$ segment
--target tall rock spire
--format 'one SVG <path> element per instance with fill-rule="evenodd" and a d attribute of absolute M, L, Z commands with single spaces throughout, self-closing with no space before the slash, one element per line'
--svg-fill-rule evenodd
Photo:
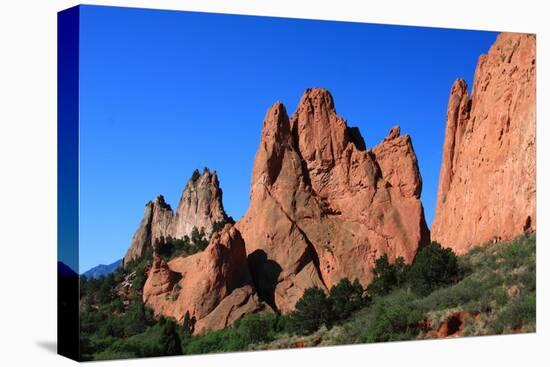
<path fill-rule="evenodd" d="M 368 151 L 358 129 L 348 127 L 346 121 L 336 114 L 334 101 L 327 89 L 315 88 L 306 90 L 295 113 L 289 119 L 283 105 L 278 103 L 271 107 L 265 117 L 260 143 L 255 159 L 251 187 L 250 208 L 237 225 L 245 241 L 251 271 L 260 296 L 284 313 L 292 311 L 296 302 L 307 288 L 315 286 L 328 289 L 344 277 L 358 280 L 365 285 L 371 281 L 371 271 L 377 258 L 385 254 L 392 260 L 401 255 L 410 263 L 420 247 L 428 242 L 429 236 L 420 200 L 421 180 L 411 140 L 407 135 L 401 136 L 398 128 L 392 130 L 387 139 L 374 149 Z"/>
<path fill-rule="evenodd" d="M 205 168 L 202 173 L 195 171 L 185 187 L 180 200 L 169 230 L 172 237 L 177 238 L 181 238 L 185 235 L 190 235 L 193 228 L 203 229 L 208 238 L 212 232 L 212 228 L 215 223 L 225 222 L 228 218 L 224 210 L 222 200 L 222 193 L 216 172 Z"/>
<path fill-rule="evenodd" d="M 216 172 L 205 168 L 201 174 L 197 169 L 184 188 L 178 207 L 175 214 L 162 195 L 147 204 L 145 209 L 143 218 L 133 237 L 124 259 L 124 267 L 131 261 L 142 257 L 148 252 L 152 252 L 154 243 L 163 237 L 182 238 L 186 235 L 190 236 L 193 228 L 202 229 L 207 237 L 211 235 L 214 223 L 225 223 L 228 218 L 224 210 L 222 200 L 222 194 Z"/>
<path fill-rule="evenodd" d="M 146 204 L 143 217 L 138 228 L 133 236 L 129 247 L 123 259 L 123 266 L 126 267 L 131 261 L 139 259 L 153 252 L 153 246 L 154 242 L 164 236 L 168 236 L 168 230 L 173 214 L 171 207 L 164 202 L 164 198 L 161 194 L 155 200 L 151 201 Z"/>
<path fill-rule="evenodd" d="M 432 227 L 432 239 L 463 254 L 471 247 L 496 239 L 509 240 L 526 231 L 536 230 L 535 133 L 536 107 L 535 103 L 536 85 L 535 35 L 507 33 L 501 33 L 487 55 L 480 56 L 475 74 L 472 95 L 469 99 L 466 83 L 462 80 L 455 81 L 451 90 L 448 107 L 446 128 L 435 218 Z"/>

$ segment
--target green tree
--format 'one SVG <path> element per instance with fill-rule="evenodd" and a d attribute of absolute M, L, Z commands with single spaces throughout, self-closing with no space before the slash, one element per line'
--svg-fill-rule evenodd
<path fill-rule="evenodd" d="M 410 294 L 404 291 L 400 291 L 396 294 L 393 294 L 388 297 L 383 297 L 376 299 L 373 308 L 373 320 L 368 324 L 365 335 L 363 336 L 364 342 L 381 342 L 388 341 L 409 340 L 414 338 L 419 332 L 419 323 L 422 319 L 423 315 L 420 309 L 414 305 L 414 297 Z"/>
<path fill-rule="evenodd" d="M 340 282 L 331 288 L 329 296 L 332 308 L 332 315 L 335 320 L 342 320 L 348 318 L 352 313 L 365 305 L 366 301 L 363 295 L 364 291 L 357 278 L 352 285 L 348 278 L 343 278 Z"/>
<path fill-rule="evenodd" d="M 142 302 L 133 302 L 130 306 L 125 314 L 125 318 L 121 320 L 124 325 L 124 333 L 126 337 L 132 336 L 142 332 L 146 329 L 148 322 L 145 307 Z"/>
<path fill-rule="evenodd" d="M 318 329 L 324 324 L 328 327 L 331 327 L 332 319 L 332 314 L 331 303 L 323 290 L 317 287 L 315 287 L 306 289 L 301 299 L 296 303 L 295 310 L 291 315 L 292 323 L 292 329 L 299 334 L 310 334 Z"/>
<path fill-rule="evenodd" d="M 116 313 L 120 313 L 124 312 L 124 305 L 122 299 L 119 297 L 114 297 L 114 298 L 110 304 L 110 306 L 111 312 Z"/>
<path fill-rule="evenodd" d="M 82 333 L 80 333 L 80 344 L 79 346 L 80 356 L 82 360 L 91 360 L 92 357 L 95 351 L 89 337 L 86 335 Z"/>
<path fill-rule="evenodd" d="M 160 345 L 163 349 L 163 355 L 181 355 L 182 353 L 180 337 L 178 332 L 178 328 L 176 322 L 172 319 L 166 319 L 166 321 L 164 322 L 160 338 Z"/>
<path fill-rule="evenodd" d="M 440 244 L 433 242 L 431 244 L 421 249 L 417 255 L 415 261 L 411 267 L 407 276 L 413 291 L 420 295 L 426 295 L 439 287 L 453 283 L 460 279 L 460 270 L 457 257 L 451 249 L 447 248 L 442 248 Z"/>
<path fill-rule="evenodd" d="M 172 258 L 176 249 L 175 248 L 173 240 L 170 238 L 165 239 L 162 235 L 159 240 L 155 244 L 156 251 L 164 260 L 168 260 Z"/>
<path fill-rule="evenodd" d="M 135 269 L 136 274 L 135 277 L 132 282 L 132 290 L 134 293 L 138 293 L 142 290 L 146 280 L 145 268 L 146 264 L 147 263 L 143 262 L 139 264 L 138 264 Z"/>
<path fill-rule="evenodd" d="M 98 293 L 98 297 L 97 301 L 101 304 L 108 304 L 111 300 L 112 295 L 111 294 L 111 288 L 107 282 L 103 282 L 100 287 Z"/>
<path fill-rule="evenodd" d="M 213 223 L 212 228 L 212 234 L 213 234 L 220 231 L 224 228 L 226 224 L 235 224 L 235 222 L 233 218 L 231 217 L 226 217 L 220 221 L 216 222 Z"/>
<path fill-rule="evenodd" d="M 193 227 L 191 234 L 191 240 L 194 245 L 201 251 L 203 251 L 207 246 L 209 241 L 205 239 L 205 234 L 203 229 L 200 230 L 200 231 L 196 228 L 198 227 Z"/>
<path fill-rule="evenodd" d="M 189 311 L 186 311 L 183 321 L 182 326 L 180 329 L 180 339 L 183 340 L 189 338 L 192 334 L 194 330 L 195 321 L 195 317 L 191 318 L 190 315 Z"/>
<path fill-rule="evenodd" d="M 248 345 L 254 343 L 266 342 L 271 340 L 273 336 L 272 333 L 276 320 L 274 315 L 270 314 L 266 315 L 252 314 L 238 321 L 235 326 L 235 333 L 238 339 L 243 342 L 242 348 L 244 348 Z"/>
<path fill-rule="evenodd" d="M 406 276 L 406 272 L 408 271 L 408 267 L 405 263 L 403 257 L 398 257 L 393 265 L 389 263 L 387 255 L 384 255 L 376 260 L 375 266 L 372 270 L 373 275 L 373 279 L 367 288 L 369 295 L 374 296 L 381 296 L 389 294 L 394 289 L 400 286 L 405 282 Z"/>

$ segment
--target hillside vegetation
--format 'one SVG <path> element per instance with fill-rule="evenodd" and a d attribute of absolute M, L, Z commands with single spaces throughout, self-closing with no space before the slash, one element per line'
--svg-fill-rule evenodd
<path fill-rule="evenodd" d="M 390 264 L 385 256 L 379 259 L 373 272 L 374 281 L 364 290 L 359 283 L 344 278 L 326 294 L 318 288 L 309 288 L 296 306 L 296 311 L 288 315 L 280 315 L 269 313 L 250 315 L 238 321 L 233 327 L 192 337 L 192 324 L 185 319 L 182 326 L 167 318 L 155 319 L 149 309 L 141 302 L 140 293 L 149 259 L 97 280 L 83 280 L 81 288 L 81 325 L 82 359 L 91 360 L 284 348 L 465 336 L 474 336 L 536 331 L 536 293 L 535 270 L 536 239 L 534 235 L 529 237 L 523 236 L 511 242 L 488 244 L 474 249 L 459 258 L 451 251 L 433 243 L 420 251 L 413 265 L 405 265 L 401 258 Z"/>
<path fill-rule="evenodd" d="M 475 248 L 465 255 L 457 258 L 461 279 L 446 286 L 438 287 L 426 295 L 413 290 L 410 284 L 399 285 L 391 289 L 387 295 L 373 296 L 369 306 L 363 308 L 338 325 L 331 328 L 324 326 L 304 338 L 291 333 L 280 334 L 271 342 L 251 346 L 252 350 L 322 345 L 333 345 L 464 336 L 478 336 L 527 332 L 536 332 L 536 240 L 534 235 L 530 237 L 521 237 L 509 243 L 494 243 Z"/>

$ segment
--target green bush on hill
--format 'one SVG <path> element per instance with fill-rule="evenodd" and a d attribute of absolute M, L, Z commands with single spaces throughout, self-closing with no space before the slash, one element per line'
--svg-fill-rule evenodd
<path fill-rule="evenodd" d="M 407 340 L 413 339 L 418 335 L 419 329 L 419 322 L 423 319 L 424 315 L 418 306 L 414 303 L 415 298 L 409 291 L 398 291 L 389 297 L 380 298 L 375 301 L 372 308 L 373 318 L 372 322 L 367 325 L 366 332 L 362 338 L 364 342 L 378 342 Z"/>
<path fill-rule="evenodd" d="M 306 289 L 302 297 L 295 305 L 295 310 L 291 315 L 291 322 L 292 330 L 299 334 L 309 334 L 319 329 L 322 325 L 331 326 L 333 320 L 332 309 L 330 300 L 322 289 L 317 287 L 316 287 Z"/>
<path fill-rule="evenodd" d="M 237 351 L 247 349 L 249 345 L 260 343 L 265 343 L 273 340 L 277 333 L 282 331 L 280 319 L 286 317 L 268 313 L 266 314 L 254 314 L 246 316 L 235 323 L 232 327 L 217 331 L 209 332 L 203 335 L 196 336 L 183 340 L 183 354 L 189 354 Z"/>
<path fill-rule="evenodd" d="M 364 291 L 361 285 L 357 279 L 352 284 L 347 278 L 343 278 L 342 280 L 330 289 L 329 296 L 329 300 L 331 304 L 331 313 L 333 321 L 342 320 L 346 319 L 355 311 L 363 307 L 367 304 L 367 300 L 364 296 Z"/>
<path fill-rule="evenodd" d="M 405 264 L 403 257 L 398 257 L 393 264 L 389 263 L 387 255 L 383 255 L 375 261 L 375 266 L 372 270 L 373 275 L 373 279 L 367 288 L 367 291 L 370 296 L 383 296 L 389 294 L 394 289 L 405 283 L 409 266 Z"/>
<path fill-rule="evenodd" d="M 367 288 L 369 295 L 374 296 L 383 296 L 388 294 L 393 290 L 402 287 L 409 287 L 415 292 L 421 295 L 425 295 L 442 286 L 456 282 L 460 279 L 461 275 L 457 257 L 451 249 L 441 247 L 438 243 L 432 242 L 431 244 L 421 249 L 418 253 L 412 265 L 407 265 L 402 257 L 398 257 L 393 264 L 389 263 L 387 255 L 381 256 L 376 262 L 373 271 L 373 279 L 371 283 Z"/>
<path fill-rule="evenodd" d="M 355 313 L 343 325 L 336 339 L 338 343 L 356 343 L 370 341 L 397 340 L 428 337 L 404 315 L 411 313 L 413 319 L 427 320 L 435 329 L 450 315 L 458 311 L 464 311 L 476 316 L 466 321 L 462 335 L 485 335 L 534 331 L 536 322 L 536 298 L 535 289 L 536 243 L 535 236 L 527 237 L 520 236 L 515 241 L 489 244 L 475 248 L 459 258 L 459 279 L 455 281 L 456 269 L 453 264 L 447 272 L 447 282 L 435 282 L 435 289 L 425 296 L 420 292 L 414 292 L 407 282 L 387 295 L 375 297 L 372 306 L 365 307 Z M 431 284 L 423 280 L 422 284 Z M 453 259 L 448 262 L 454 264 Z"/>
<path fill-rule="evenodd" d="M 307 289 L 295 306 L 295 310 L 289 316 L 288 325 L 288 329 L 296 334 L 305 335 L 310 334 L 324 325 L 330 329 L 334 324 L 346 319 L 355 311 L 363 307 L 368 303 L 368 299 L 364 295 L 365 292 L 358 280 L 354 280 L 353 285 L 347 278 L 343 278 L 340 282 L 333 286 L 327 296 L 323 290 L 317 287 Z"/>
<path fill-rule="evenodd" d="M 534 324 L 536 320 L 536 297 L 534 293 L 531 293 L 524 296 L 520 296 L 509 303 L 490 324 L 490 330 L 496 334 L 501 334 L 507 330 L 512 331 L 520 330 L 523 326 L 531 323 Z"/>
<path fill-rule="evenodd" d="M 410 284 L 413 291 L 421 295 L 426 295 L 438 288 L 456 282 L 460 279 L 460 271 L 457 258 L 453 251 L 448 248 L 442 248 L 437 242 L 432 242 L 431 244 L 421 249 L 418 253 L 413 264 L 407 272 L 407 280 Z"/>
<path fill-rule="evenodd" d="M 190 238 L 186 234 L 183 238 L 179 239 L 175 239 L 171 237 L 165 238 L 161 237 L 156 247 L 158 255 L 167 261 L 175 257 L 180 256 L 187 256 L 192 255 L 198 252 L 199 250 L 198 246 L 191 242 Z"/>

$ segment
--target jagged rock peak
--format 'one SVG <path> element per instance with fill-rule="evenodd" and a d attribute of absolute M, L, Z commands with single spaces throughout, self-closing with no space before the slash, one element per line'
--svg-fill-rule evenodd
<path fill-rule="evenodd" d="M 275 182 L 282 168 L 280 164 L 282 160 L 282 155 L 287 147 L 291 146 L 292 142 L 289 119 L 285 107 L 281 102 L 277 102 L 269 108 L 264 118 L 263 126 L 260 140 L 263 142 L 256 154 L 256 161 L 263 162 L 262 164 L 255 165 L 252 174 L 252 191 L 256 184 L 265 185 L 270 185 Z"/>
<path fill-rule="evenodd" d="M 534 34 L 501 33 L 486 55 L 480 55 L 475 73 L 471 99 L 465 81 L 461 79 L 456 80 L 451 89 L 448 108 L 435 218 L 432 227 L 432 239 L 462 254 L 472 247 L 496 239 L 509 240 L 526 231 L 534 231 L 536 227 L 535 135 L 536 127 L 536 42 Z"/>
<path fill-rule="evenodd" d="M 223 207 L 222 197 L 222 193 L 216 171 L 212 171 L 205 167 L 202 173 L 197 170 L 194 171 L 184 189 L 175 214 L 170 227 L 170 232 L 173 238 L 181 238 L 186 235 L 190 235 L 194 227 L 203 230 L 208 237 L 212 232 L 212 228 L 215 223 L 227 221 L 228 218 Z"/>
<path fill-rule="evenodd" d="M 161 208 L 166 209 L 172 211 L 172 209 L 170 205 L 166 202 L 164 196 L 162 195 L 158 195 L 153 202 L 153 204 L 158 206 Z"/>
<path fill-rule="evenodd" d="M 207 167 L 204 167 L 202 172 L 197 169 L 194 170 L 186 185 L 185 184 L 184 193 L 188 188 L 190 186 L 196 188 L 198 187 L 211 186 L 217 189 L 220 189 L 219 185 L 219 181 L 216 170 L 212 170 Z"/>
<path fill-rule="evenodd" d="M 334 164 L 334 162 L 340 158 L 350 139 L 348 134 L 346 121 L 336 114 L 333 99 L 331 95 L 326 89 L 318 88 L 315 88 L 306 90 L 300 102 L 296 111 L 291 117 L 290 122 L 297 148 L 305 161 L 319 169 L 326 168 Z"/>
<path fill-rule="evenodd" d="M 138 228 L 132 237 L 130 245 L 123 259 L 123 266 L 125 267 L 132 261 L 142 257 L 149 251 L 152 251 L 151 236 L 151 225 L 153 214 L 154 201 L 149 201 L 145 206 L 144 213 Z"/>
<path fill-rule="evenodd" d="M 289 119 L 284 105 L 280 102 L 275 102 L 268 110 L 264 119 L 262 134 L 262 140 L 269 142 L 286 142 L 286 140 L 290 135 L 290 128 Z"/>
<path fill-rule="evenodd" d="M 457 78 L 453 83 L 451 90 L 451 95 L 457 95 L 461 96 L 468 93 L 468 87 L 466 81 L 462 78 Z"/>
<path fill-rule="evenodd" d="M 384 139 L 384 141 L 388 141 L 393 140 L 397 138 L 401 135 L 400 132 L 400 126 L 393 126 L 387 136 Z"/>
<path fill-rule="evenodd" d="M 165 200 L 162 194 L 146 204 L 143 218 L 131 241 L 123 262 L 125 267 L 130 261 L 140 258 L 154 250 L 154 246 L 162 237 L 180 238 L 191 235 L 193 228 L 203 230 L 207 238 L 211 235 L 214 224 L 226 223 L 229 219 L 224 210 L 222 200 L 222 193 L 216 172 L 205 167 L 202 173 L 195 170 L 185 186 L 175 214 L 171 207 Z"/>
<path fill-rule="evenodd" d="M 400 126 L 394 126 L 379 145 L 372 149 L 381 172 L 381 176 L 384 177 L 384 181 L 399 191 L 403 198 L 413 198 L 420 199 L 422 187 L 422 178 L 419 170 L 418 163 L 410 135 L 400 135 Z"/>
<path fill-rule="evenodd" d="M 410 263 L 419 248 L 428 242 L 429 236 L 420 200 L 421 180 L 411 140 L 408 135 L 401 136 L 397 128 L 390 133 L 391 138 L 368 152 L 358 129 L 349 128 L 345 120 L 336 114 L 333 98 L 326 89 L 316 88 L 306 90 L 289 122 L 283 106 L 278 102 L 269 109 L 264 120 L 261 140 L 255 157 L 249 209 L 236 225 L 245 240 L 250 267 L 256 287 L 261 298 L 283 313 L 291 312 L 306 288 L 317 286 L 327 290 L 342 278 L 357 279 L 364 285 L 370 282 L 375 260 L 386 253 L 392 260 L 401 255 Z"/>
<path fill-rule="evenodd" d="M 327 89 L 318 87 L 316 88 L 310 88 L 306 89 L 300 100 L 297 111 L 304 110 L 304 109 L 310 112 L 316 109 L 323 109 L 330 110 L 336 112 L 335 109 L 334 100 L 331 94 Z"/>

